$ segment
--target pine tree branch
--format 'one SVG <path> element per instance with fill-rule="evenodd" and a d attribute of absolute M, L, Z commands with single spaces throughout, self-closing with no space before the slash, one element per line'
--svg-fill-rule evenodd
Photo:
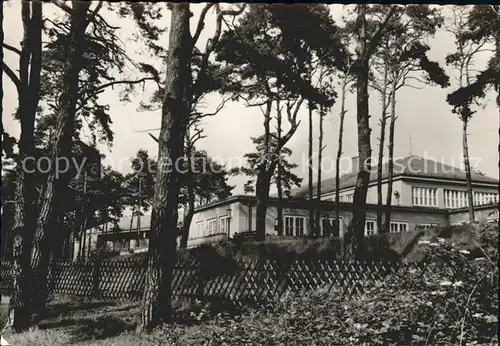
<path fill-rule="evenodd" d="M 99 91 L 109 87 L 112 86 L 120 84 L 127 84 L 129 85 L 141 83 L 150 80 L 155 80 L 155 77 L 151 76 L 153 77 L 144 77 L 137 80 L 127 80 L 115 81 L 103 84 L 94 89 L 94 91 Z"/>
<path fill-rule="evenodd" d="M 65 1 L 59 0 L 52 0 L 52 3 L 66 12 L 71 15 L 72 11 L 72 9 L 63 2 Z"/>
<path fill-rule="evenodd" d="M 202 134 L 203 133 L 203 129 L 197 128 L 195 133 L 188 139 L 189 145 L 192 148 L 197 141 L 207 137 Z"/>
<path fill-rule="evenodd" d="M 8 66 L 4 61 L 2 66 L 3 70 L 12 81 L 15 84 L 16 88 L 18 91 L 19 92 L 21 87 L 19 78 L 16 75 Z"/>
<path fill-rule="evenodd" d="M 302 98 L 297 102 L 292 103 L 288 102 L 286 107 L 287 113 L 287 117 L 291 127 L 287 133 L 283 136 L 280 141 L 277 145 L 276 151 L 280 151 L 284 146 L 290 139 L 296 131 L 301 122 L 297 120 L 297 115 L 300 108 L 305 98 Z"/>
<path fill-rule="evenodd" d="M 389 20 L 390 20 L 394 13 L 397 8 L 397 5 L 392 5 L 382 23 L 380 23 L 375 32 L 370 40 L 368 48 L 366 52 L 366 57 L 369 58 L 372 54 L 376 47 L 386 27 Z"/>
<path fill-rule="evenodd" d="M 194 47 L 198 41 L 199 37 L 205 26 L 205 20 L 207 13 L 215 4 L 213 3 L 208 3 L 203 9 L 200 15 L 195 33 L 193 36 L 192 41 L 192 46 Z"/>
<path fill-rule="evenodd" d="M 199 113 L 195 112 L 191 114 L 191 119 L 188 125 L 190 126 L 195 123 L 206 117 L 214 116 L 218 114 L 224 107 L 227 102 L 232 98 L 232 95 L 231 95 L 223 98 L 223 99 L 219 104 L 214 112 L 210 113 Z"/>
<path fill-rule="evenodd" d="M 19 55 L 21 55 L 21 51 L 19 49 L 9 45 L 5 43 L 2 44 L 4 48 L 13 52 Z"/>
<path fill-rule="evenodd" d="M 102 7 L 103 5 L 103 0 L 100 0 L 97 5 L 95 9 L 91 13 L 88 19 L 87 25 L 94 21 L 98 13 Z"/>
<path fill-rule="evenodd" d="M 197 76 L 204 76 L 206 72 L 209 62 L 209 57 L 213 50 L 217 42 L 219 41 L 222 30 L 222 23 L 223 19 L 227 26 L 224 16 L 231 16 L 235 17 L 243 12 L 246 7 L 246 4 L 244 4 L 237 10 L 226 10 L 222 11 L 220 8 L 220 4 L 215 4 L 215 8 L 217 13 L 216 22 L 216 26 L 214 35 L 208 39 L 206 43 L 205 52 L 201 54 L 202 56 L 202 61 L 200 65 L 200 69 Z M 199 40 L 196 36 L 198 33 L 198 29 L 202 30 L 204 24 L 200 27 L 200 21 L 198 24 L 197 32 L 195 33 L 196 40 Z M 198 78 L 195 84 L 197 85 L 203 82 L 203 78 Z M 202 96 L 200 95 L 195 95 L 194 100 Z M 204 13 L 202 12 L 203 19 L 206 15 L 206 12 Z M 203 11 L 207 10 L 208 4 Z M 196 42 L 194 40 L 193 47 Z"/>
<path fill-rule="evenodd" d="M 101 93 L 107 88 L 116 85 L 125 84 L 130 85 L 137 84 L 150 80 L 155 80 L 155 77 L 143 77 L 143 78 L 136 80 L 128 80 L 114 81 L 100 85 L 89 92 L 86 97 L 82 99 L 80 106 L 80 107 L 77 108 L 77 111 L 81 110 L 84 106 L 88 100 L 89 100 L 93 97 Z"/>

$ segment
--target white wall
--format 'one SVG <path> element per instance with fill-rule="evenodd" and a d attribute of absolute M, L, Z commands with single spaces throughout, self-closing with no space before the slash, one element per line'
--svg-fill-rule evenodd
<path fill-rule="evenodd" d="M 397 191 L 400 193 L 400 205 L 404 205 L 403 202 L 403 183 L 400 179 L 393 182 L 393 188 L 392 205 L 397 205 L 397 201 L 394 196 L 394 192 Z M 369 186 L 367 193 L 367 203 L 373 204 L 377 204 L 377 188 L 376 184 Z M 354 187 L 353 187 L 342 190 L 339 194 L 341 198 L 347 195 L 354 194 Z M 387 196 L 387 190 L 388 184 L 386 182 L 382 184 L 382 188 L 383 204 L 385 204 Z M 335 192 L 329 192 L 331 193 L 324 194 L 321 199 L 324 200 L 335 200 Z M 410 203 L 411 201 L 411 195 L 410 197 Z"/>
<path fill-rule="evenodd" d="M 221 231 L 220 227 L 221 223 L 221 217 L 226 217 L 228 214 L 228 209 L 231 209 L 230 229 L 229 230 L 232 235 L 239 227 L 240 213 L 238 212 L 238 208 L 240 203 L 235 202 L 233 203 L 220 205 L 210 208 L 199 211 L 194 214 L 193 219 L 190 226 L 189 235 L 189 239 L 195 239 L 203 237 L 203 234 L 199 231 L 198 226 L 198 222 L 204 222 L 207 228 L 207 221 L 212 219 L 216 219 L 216 234 L 219 234 Z"/>

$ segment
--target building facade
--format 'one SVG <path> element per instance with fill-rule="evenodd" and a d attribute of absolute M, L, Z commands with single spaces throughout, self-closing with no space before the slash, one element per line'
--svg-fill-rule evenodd
<path fill-rule="evenodd" d="M 390 232 L 401 232 L 430 227 L 447 226 L 468 221 L 468 203 L 465 178 L 465 173 L 457 168 L 414 156 L 395 161 L 393 190 L 390 227 Z M 341 179 L 339 192 L 340 200 L 338 228 L 336 224 L 335 179 L 328 179 L 322 182 L 321 188 L 322 194 L 320 203 L 308 199 L 308 188 L 300 188 L 292 192 L 292 197 L 279 203 L 276 197 L 270 198 L 266 216 L 266 235 L 278 235 L 277 225 L 278 207 L 282 207 L 282 236 L 307 236 L 311 234 L 308 218 L 310 208 L 321 210 L 320 231 L 322 236 L 335 235 L 342 239 L 352 220 L 352 198 L 357 174 L 355 170 Z M 225 238 L 233 238 L 237 235 L 256 231 L 256 197 L 241 195 L 197 207 L 190 226 L 188 247 L 194 247 L 207 242 L 215 242 Z M 140 231 L 133 227 L 129 217 L 119 221 L 118 229 L 108 234 L 102 234 L 96 230 L 89 244 L 96 246 L 99 241 L 109 249 L 119 253 L 142 252 L 147 248 L 150 216 L 142 216 Z M 475 173 L 472 176 L 476 221 L 498 221 L 498 180 Z M 376 173 L 372 173 L 367 198 L 365 236 L 378 234 L 376 219 L 377 211 L 377 198 Z M 387 166 L 383 171 L 382 187 L 384 202 L 387 192 Z"/>
<path fill-rule="evenodd" d="M 446 209 L 459 209 L 468 206 L 466 179 L 465 172 L 458 168 L 442 163 L 416 156 L 409 156 L 404 158 L 394 159 L 393 192 L 391 199 L 392 205 L 399 206 L 432 207 Z M 499 180 L 479 173 L 472 172 L 472 186 L 475 206 L 491 204 L 499 201 L 498 188 Z M 357 171 L 355 168 L 352 172 L 341 177 L 339 187 L 340 202 L 352 202 L 354 193 L 354 187 L 357 177 Z M 374 167 L 370 175 L 369 187 L 367 193 L 367 203 L 377 204 L 377 167 Z M 334 201 L 336 193 L 335 178 L 323 180 L 321 184 L 322 199 Z M 389 171 L 388 164 L 384 164 L 382 171 L 382 196 L 385 205 L 387 193 Z M 292 196 L 300 198 L 308 198 L 308 187 L 302 187 L 292 192 Z M 356 168 L 358 164 L 357 158 L 353 158 L 351 166 Z"/>

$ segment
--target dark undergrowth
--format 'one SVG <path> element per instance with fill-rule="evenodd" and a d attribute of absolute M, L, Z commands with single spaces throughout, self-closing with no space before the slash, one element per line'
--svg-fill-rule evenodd
<path fill-rule="evenodd" d="M 175 324 L 158 328 L 149 334 L 135 335 L 134 331 L 139 310 L 138 304 L 77 300 L 58 297 L 51 303 L 39 327 L 24 333 L 4 336 L 11 345 L 73 345 L 77 346 L 162 345 L 379 345 L 497 345 L 498 283 L 498 226 L 483 229 L 465 229 L 448 231 L 442 230 L 420 234 L 411 246 L 417 260 L 426 263 L 428 269 L 422 272 L 407 267 L 380 280 L 363 282 L 365 293 L 349 298 L 319 290 L 296 295 L 288 295 L 264 305 L 239 305 L 226 301 L 193 301 L 186 298 L 175 301 Z"/>

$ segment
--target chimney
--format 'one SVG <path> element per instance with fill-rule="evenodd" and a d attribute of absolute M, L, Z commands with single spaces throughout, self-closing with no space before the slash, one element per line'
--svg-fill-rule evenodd
<path fill-rule="evenodd" d="M 351 158 L 351 173 L 358 173 L 359 171 L 359 156 L 356 156 Z"/>

